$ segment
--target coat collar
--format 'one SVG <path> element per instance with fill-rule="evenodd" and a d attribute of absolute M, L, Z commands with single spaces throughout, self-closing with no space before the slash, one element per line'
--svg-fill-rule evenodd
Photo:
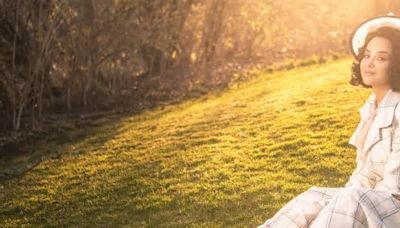
<path fill-rule="evenodd" d="M 400 101 L 400 93 L 395 91 L 389 90 L 378 106 L 377 114 L 373 122 L 370 127 L 369 132 L 365 141 L 363 150 L 360 154 L 366 154 L 369 149 L 374 145 L 381 140 L 382 140 L 382 136 L 381 132 L 383 128 L 391 127 L 394 117 L 395 113 L 395 109 L 397 105 Z M 376 97 L 375 92 L 369 96 L 369 97 L 362 108 L 360 110 L 361 120 L 356 130 L 350 139 L 349 143 L 356 146 L 356 139 L 362 127 L 365 123 L 369 115 L 373 108 L 373 105 L 375 105 Z"/>
<path fill-rule="evenodd" d="M 399 98 L 400 93 L 398 92 L 396 92 L 391 89 L 389 89 L 384 97 L 380 103 L 379 107 L 391 105 L 398 103 L 400 100 L 400 96 Z M 371 105 L 375 104 L 376 100 L 376 94 L 374 93 L 372 93 L 368 98 L 367 102 Z"/>
<path fill-rule="evenodd" d="M 388 112 L 387 114 L 388 109 L 386 108 L 393 108 L 397 105 L 396 104 L 400 102 L 400 93 L 396 92 L 391 89 L 390 88 L 378 106 L 378 112 L 376 117 L 375 118 L 379 119 L 381 123 L 385 122 L 386 123 L 390 121 L 391 119 L 390 120 L 386 119 L 382 119 L 382 117 L 387 117 Z M 367 101 L 364 105 L 360 110 L 360 112 L 362 119 L 368 118 L 368 117 L 374 106 L 376 101 L 376 95 L 377 94 L 373 93 L 368 97 Z M 384 115 L 381 114 L 383 113 Z M 373 121 L 376 122 L 378 121 Z M 386 126 L 381 126 L 384 127 Z"/>

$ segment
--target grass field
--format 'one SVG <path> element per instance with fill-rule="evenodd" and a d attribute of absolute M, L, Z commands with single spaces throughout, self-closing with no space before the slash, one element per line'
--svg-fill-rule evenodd
<path fill-rule="evenodd" d="M 289 200 L 312 185 L 338 187 L 345 183 L 355 165 L 355 151 L 348 141 L 359 119 L 358 110 L 372 91 L 348 85 L 351 61 L 347 58 L 323 64 L 272 73 L 258 72 L 256 77 L 245 83 L 234 85 L 222 92 L 217 92 L 201 98 L 147 111 L 141 114 L 107 122 L 100 127 L 91 130 L 90 136 L 69 144 L 57 145 L 53 147 L 62 154 L 59 158 L 47 160 L 21 177 L 7 181 L 0 187 L 0 227 L 31 226 L 116 226 L 137 227 L 182 226 L 205 227 L 253 227 L 263 222 Z"/>

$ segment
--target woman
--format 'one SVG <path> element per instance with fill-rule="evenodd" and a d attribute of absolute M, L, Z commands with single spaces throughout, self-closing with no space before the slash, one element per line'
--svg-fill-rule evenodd
<path fill-rule="evenodd" d="M 351 84 L 371 88 L 373 92 L 360 110 L 361 121 L 348 142 L 357 148 L 357 166 L 348 181 L 343 188 L 326 188 L 312 187 L 292 200 L 277 212 L 274 216 L 259 227 L 276 227 L 280 228 L 293 227 L 337 227 L 341 228 L 352 227 L 400 227 L 400 97 L 400 18 L 392 16 L 372 18 L 359 26 L 353 34 L 351 46 L 355 60 L 353 64 Z"/>

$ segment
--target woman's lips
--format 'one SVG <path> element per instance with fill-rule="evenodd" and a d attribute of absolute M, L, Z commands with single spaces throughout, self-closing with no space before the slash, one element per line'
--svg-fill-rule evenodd
<path fill-rule="evenodd" d="M 370 71 L 364 71 L 364 74 L 367 76 L 371 76 L 375 74 L 374 72 Z"/>

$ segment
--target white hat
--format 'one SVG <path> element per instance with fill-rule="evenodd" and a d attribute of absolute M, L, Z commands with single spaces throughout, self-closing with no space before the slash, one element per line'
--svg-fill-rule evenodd
<path fill-rule="evenodd" d="M 384 16 L 376 17 L 369 19 L 358 26 L 352 34 L 350 42 L 352 54 L 356 57 L 359 53 L 359 48 L 360 48 L 364 45 L 366 37 L 369 33 L 375 31 L 379 28 L 384 27 L 391 27 L 400 30 L 400 17 L 394 16 L 395 15 L 391 13 L 387 15 L 389 16 Z"/>

